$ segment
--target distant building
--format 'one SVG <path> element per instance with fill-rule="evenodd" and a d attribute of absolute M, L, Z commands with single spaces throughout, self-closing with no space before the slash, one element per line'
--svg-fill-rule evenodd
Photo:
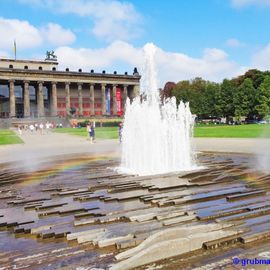
<path fill-rule="evenodd" d="M 75 116 L 79 117 L 102 116 L 122 116 L 124 109 L 124 105 L 127 97 L 132 98 L 139 94 L 139 88 L 140 76 L 135 68 L 133 75 L 123 74 L 108 74 L 104 71 L 101 73 L 95 73 L 94 70 L 84 71 L 80 70 L 71 72 L 68 68 L 64 71 L 58 71 L 58 61 L 51 59 L 46 59 L 45 61 L 23 60 L 0 59 L 0 118 L 29 118 L 38 117 L 38 118 L 59 116 L 64 117 L 69 116 L 71 112 L 75 112 Z"/>

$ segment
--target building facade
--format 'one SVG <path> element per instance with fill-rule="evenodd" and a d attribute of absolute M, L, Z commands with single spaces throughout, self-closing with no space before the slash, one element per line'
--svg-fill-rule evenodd
<path fill-rule="evenodd" d="M 14 118 L 53 117 L 57 116 L 64 117 L 72 115 L 78 117 L 105 116 L 121 116 L 124 112 L 124 107 L 127 97 L 132 99 L 139 94 L 139 88 L 140 76 L 135 68 L 132 76 L 127 73 L 123 74 L 106 74 L 104 70 L 102 73 L 96 73 L 92 70 L 85 72 L 80 69 L 75 72 L 68 69 L 61 71 L 58 70 L 58 62 L 53 60 L 37 61 L 15 60 L 9 59 L 0 59 L 0 118 Z"/>

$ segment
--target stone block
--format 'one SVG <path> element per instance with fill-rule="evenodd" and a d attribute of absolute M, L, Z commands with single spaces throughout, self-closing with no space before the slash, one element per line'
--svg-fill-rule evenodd
<path fill-rule="evenodd" d="M 182 216 L 174 218 L 173 218 L 163 221 L 163 225 L 166 226 L 178 223 L 189 221 L 196 219 L 196 215 L 190 215 L 188 216 Z"/>
<path fill-rule="evenodd" d="M 156 215 L 156 213 L 150 213 L 141 215 L 133 216 L 132 216 L 128 218 L 131 221 L 135 221 L 140 222 L 147 221 L 153 219 Z"/>
<path fill-rule="evenodd" d="M 113 270 L 124 270 L 131 269 L 160 260 L 176 256 L 202 248 L 203 243 L 208 240 L 212 240 L 229 236 L 233 235 L 237 233 L 236 231 L 214 231 L 206 233 L 200 233 L 188 236 L 189 237 L 177 237 L 173 239 L 168 240 L 159 242 L 137 253 L 133 253 L 133 256 L 112 266 L 110 269 Z"/>
<path fill-rule="evenodd" d="M 101 247 L 115 246 L 118 241 L 130 240 L 134 238 L 134 235 L 130 234 L 123 236 L 119 236 L 112 238 L 110 238 L 98 241 L 97 243 L 98 247 L 103 248 Z"/>
<path fill-rule="evenodd" d="M 68 234 L 67 236 L 67 240 L 75 240 L 80 236 L 86 236 L 91 234 L 95 234 L 104 233 L 108 230 L 101 228 L 103 229 L 95 229 L 82 231 Z"/>

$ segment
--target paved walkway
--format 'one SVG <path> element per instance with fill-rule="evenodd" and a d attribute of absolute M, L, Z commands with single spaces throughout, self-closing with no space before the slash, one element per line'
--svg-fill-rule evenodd
<path fill-rule="evenodd" d="M 29 160 L 30 161 L 47 158 L 54 156 L 73 154 L 118 154 L 120 150 L 120 146 L 117 140 L 99 140 L 95 143 L 91 144 L 89 139 L 86 137 L 82 137 L 73 135 L 58 133 L 41 134 L 37 133 L 32 134 L 27 132 L 20 136 L 25 143 L 23 144 L 8 145 L 0 146 L 0 163 L 24 160 L 25 161 Z"/>
<path fill-rule="evenodd" d="M 249 139 L 243 138 L 195 138 L 194 141 L 195 148 L 199 151 L 221 152 L 234 153 L 244 153 L 255 154 L 264 153 L 266 149 L 267 150 L 270 150 L 270 139 L 252 138 L 247 138 Z"/>
<path fill-rule="evenodd" d="M 76 136 L 67 134 L 53 133 L 40 135 L 39 133 L 34 134 L 26 133 L 21 136 L 25 143 L 26 144 L 0 146 L 0 163 L 22 160 L 32 162 L 33 160 L 37 160 L 54 156 L 72 154 L 84 154 L 88 155 L 97 154 L 110 154 L 120 155 L 120 146 L 117 140 L 97 140 L 97 142 L 93 144 L 85 137 Z M 245 153 L 256 154 L 264 152 L 270 152 L 270 139 L 247 139 L 225 138 L 194 138 L 194 147 L 196 151 L 224 152 L 231 153 Z"/>

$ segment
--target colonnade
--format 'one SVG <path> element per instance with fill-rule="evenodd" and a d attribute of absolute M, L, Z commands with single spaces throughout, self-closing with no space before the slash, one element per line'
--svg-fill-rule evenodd
<path fill-rule="evenodd" d="M 121 86 L 122 91 L 121 100 L 122 104 L 125 104 L 128 94 L 128 85 L 126 84 L 119 85 L 115 84 L 97 83 L 87 83 L 77 82 L 78 106 L 78 110 L 79 116 L 83 116 L 83 85 L 89 88 L 90 115 L 95 115 L 95 85 L 101 85 L 101 111 L 102 115 L 106 115 L 106 88 L 109 84 L 110 88 L 112 85 L 112 114 L 117 116 L 117 100 L 116 98 L 117 86 Z M 44 81 L 38 81 L 37 84 L 36 100 L 37 102 L 37 117 L 45 117 L 44 102 L 43 91 Z M 50 111 L 52 116 L 57 116 L 58 113 L 57 102 L 58 97 L 57 92 L 57 88 L 58 84 L 63 82 L 57 82 L 53 81 L 49 82 L 51 90 L 50 107 Z M 24 116 L 25 118 L 30 117 L 30 98 L 29 89 L 30 81 L 25 80 L 23 83 L 23 96 Z M 10 117 L 16 117 L 16 108 L 15 85 L 15 80 L 9 80 L 9 99 Z M 70 85 L 75 82 L 64 82 L 66 111 L 66 115 L 70 115 L 71 103 L 71 96 L 70 94 L 71 90 Z M 132 89 L 131 98 L 139 94 L 139 85 L 134 85 Z M 46 86 L 48 86 L 48 82 L 46 82 Z"/>

